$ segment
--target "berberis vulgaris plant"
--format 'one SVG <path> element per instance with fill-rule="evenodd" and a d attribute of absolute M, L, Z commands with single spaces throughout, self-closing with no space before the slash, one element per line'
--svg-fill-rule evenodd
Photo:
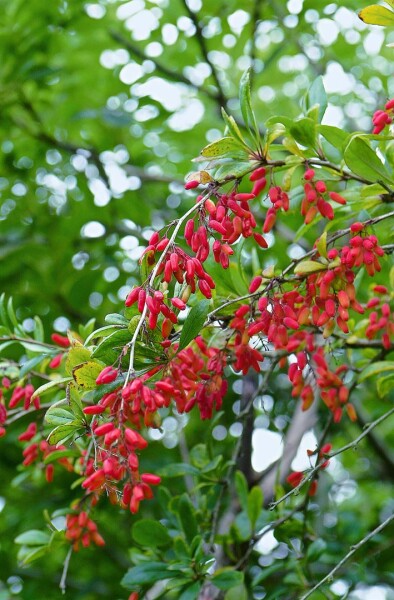
<path fill-rule="evenodd" d="M 303 101 L 303 114 L 296 120 L 280 115 L 257 124 L 250 100 L 250 72 L 245 73 L 240 84 L 240 104 L 248 135 L 242 133 L 234 118 L 223 112 L 225 135 L 204 148 L 197 163 L 203 167 L 187 177 L 186 189 L 196 194 L 182 217 L 152 234 L 140 262 L 140 284 L 129 291 L 122 313 L 108 315 L 106 325 L 93 331 L 93 321 L 66 336 L 52 334 L 52 343 L 46 342 L 39 322 L 30 338 L 15 317 L 11 302 L 1 304 L 2 342 L 21 345 L 21 362 L 11 361 L 1 383 L 0 436 L 8 436 L 20 418 L 28 424 L 19 438 L 24 467 L 44 471 L 49 486 L 63 468 L 74 475 L 72 506 L 47 516 L 47 528 L 25 532 L 17 538 L 20 560 L 27 564 L 62 543 L 69 548 L 60 586 L 64 589 L 70 556 L 92 544 L 106 544 L 96 524 L 102 503 L 112 502 L 115 520 L 119 508 L 132 513 L 133 565 L 122 580 L 132 599 L 143 598 L 153 587 L 155 598 L 250 598 L 268 589 L 270 598 L 309 598 L 320 588 L 331 598 L 329 588 L 342 564 L 393 520 L 392 512 L 335 563 L 324 559 L 326 544 L 309 527 L 304 516 L 313 502 L 316 511 L 330 458 L 348 452 L 394 411 L 385 403 L 394 377 L 393 345 L 394 323 L 393 312 L 392 221 L 394 149 L 390 126 L 394 113 L 394 100 L 390 100 L 373 115 L 373 134 L 352 133 L 321 123 L 328 101 L 320 78 L 315 81 Z M 216 425 L 232 407 L 226 403 L 229 377 L 255 382 L 235 418 L 244 428 L 278 371 L 292 383 L 282 391 L 302 409 L 305 420 L 310 410 L 318 414 L 318 444 L 309 450 L 310 469 L 280 473 L 270 497 L 263 499 L 262 478 L 253 478 L 242 468 L 243 436 L 234 445 L 232 457 L 221 456 L 212 440 L 210 420 Z M 185 416 L 194 411 L 207 421 L 206 436 L 191 452 L 191 461 L 168 465 L 159 472 L 145 464 L 144 451 L 151 442 L 150 430 L 160 429 L 163 411 Z M 316 242 L 279 272 L 273 263 L 266 265 L 264 255 L 285 226 L 288 214 L 299 220 L 298 238 L 313 230 Z M 379 416 L 349 444 L 333 447 L 330 437 L 336 428 L 358 420 L 354 397 L 370 383 L 377 385 Z M 276 567 L 259 566 L 256 545 L 268 530 L 280 541 L 293 540 L 286 569 L 264 589 Z M 184 475 L 187 484 L 182 495 L 171 496 L 171 478 Z M 142 518 L 151 498 L 159 502 L 159 519 Z M 65 515 L 63 529 L 53 516 Z"/>

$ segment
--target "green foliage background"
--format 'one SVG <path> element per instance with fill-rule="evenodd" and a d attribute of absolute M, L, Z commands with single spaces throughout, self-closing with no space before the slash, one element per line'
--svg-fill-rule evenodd
<path fill-rule="evenodd" d="M 55 329 L 62 331 L 94 317 L 100 325 L 107 313 L 117 312 L 128 289 L 138 281 L 138 256 L 150 233 L 183 213 L 195 198 L 183 190 L 183 180 L 204 145 L 222 135 L 221 105 L 241 120 L 237 96 L 239 80 L 246 67 L 254 63 L 253 102 L 260 122 L 275 114 L 297 117 L 300 98 L 318 75 L 323 75 L 329 92 L 329 122 L 351 129 L 370 132 L 371 113 L 393 94 L 392 65 L 393 50 L 384 46 L 394 38 L 376 27 L 367 27 L 356 17 L 361 2 L 349 0 L 339 4 L 306 0 L 274 1 L 170 0 L 86 3 L 77 0 L 45 2 L 37 0 L 0 0 L 0 194 L 1 288 L 16 299 L 17 314 L 29 332 L 34 314 L 40 315 L 49 333 Z M 68 474 L 55 479 L 50 498 L 41 473 L 31 478 L 22 471 L 15 477 L 15 467 L 20 460 L 16 430 L 2 443 L 0 495 L 5 498 L 0 524 L 0 598 L 42 598 L 44 580 L 47 600 L 59 598 L 58 584 L 63 548 L 24 570 L 17 565 L 13 538 L 25 529 L 42 527 L 43 509 L 67 504 Z M 320 515 L 331 514 L 329 556 L 340 556 L 372 527 L 377 515 L 389 508 L 392 472 L 377 450 L 364 445 L 358 453 L 344 455 L 341 476 L 344 482 L 349 469 L 357 480 L 347 479 L 356 490 L 339 504 L 321 492 Z M 72 562 L 68 580 L 69 596 L 76 599 L 127 598 L 119 581 L 130 564 L 132 516 L 109 505 L 101 514 L 99 525 L 107 542 L 106 548 L 83 551 Z M 348 583 L 354 587 L 359 579 L 371 585 L 385 584 L 393 590 L 389 551 L 369 556 L 367 572 L 362 574 L 352 565 Z M 287 400 L 288 384 L 279 375 L 270 392 L 275 401 L 267 426 L 274 431 L 286 431 L 294 403 Z M 290 215 L 276 242 L 275 254 L 265 253 L 265 264 L 287 265 L 291 232 L 302 226 L 298 215 Z M 146 455 L 155 469 L 183 458 L 175 432 L 166 448 L 152 443 Z M 190 448 L 200 440 L 207 427 L 193 415 L 187 434 Z M 358 425 L 345 423 L 337 436 L 337 444 L 346 443 L 360 433 Z M 373 393 L 361 399 L 366 421 L 377 417 Z M 229 455 L 235 438 L 230 434 L 221 442 L 215 441 L 215 454 Z M 147 508 L 147 516 L 156 517 L 162 513 L 156 500 Z M 252 274 L 253 256 L 246 256 L 244 267 Z M 378 432 L 389 442 L 390 430 L 385 424 Z M 230 410 L 221 422 L 228 429 L 232 424 Z M 305 231 L 299 243 L 310 243 L 314 238 Z M 182 492 L 183 482 L 176 478 L 173 489 Z M 280 563 L 272 577 L 281 579 Z M 240 399 L 233 389 L 228 402 Z M 284 544 L 293 536 L 291 531 L 284 534 Z"/>

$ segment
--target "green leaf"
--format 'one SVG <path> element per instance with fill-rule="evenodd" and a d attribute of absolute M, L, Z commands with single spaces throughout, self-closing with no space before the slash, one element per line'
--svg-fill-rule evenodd
<path fill-rule="evenodd" d="M 103 365 L 95 361 L 90 360 L 73 368 L 73 376 L 78 386 L 86 390 L 93 390 L 96 386 L 96 380 L 99 374 L 103 370 Z"/>
<path fill-rule="evenodd" d="M 187 494 L 182 494 L 180 498 L 177 506 L 178 512 L 178 518 L 181 526 L 186 538 L 189 542 L 196 536 L 198 532 L 198 528 L 195 513 L 195 509 L 189 498 Z"/>
<path fill-rule="evenodd" d="M 38 365 L 46 358 L 49 356 L 46 354 L 42 354 L 37 356 L 36 356 L 25 362 L 21 368 L 19 373 L 20 377 L 23 377 Z"/>
<path fill-rule="evenodd" d="M 128 319 L 127 319 L 122 315 L 116 313 L 106 314 L 105 321 L 106 323 L 114 325 L 119 325 L 127 327 L 129 323 Z"/>
<path fill-rule="evenodd" d="M 19 545 L 32 546 L 38 546 L 47 545 L 50 540 L 50 534 L 39 530 L 30 530 L 21 534 L 14 539 L 15 543 Z"/>
<path fill-rule="evenodd" d="M 75 382 L 70 382 L 67 388 L 67 392 L 66 396 L 71 410 L 75 418 L 80 420 L 84 420 L 85 416 L 83 412 L 83 407 Z"/>
<path fill-rule="evenodd" d="M 209 144 L 201 151 L 201 155 L 208 158 L 214 158 L 231 154 L 235 152 L 239 152 L 243 147 L 232 137 L 224 137 Z"/>
<path fill-rule="evenodd" d="M 216 587 L 222 590 L 227 590 L 233 587 L 241 585 L 243 582 L 244 576 L 242 572 L 236 571 L 230 567 L 225 567 L 215 572 L 212 577 L 212 581 Z"/>
<path fill-rule="evenodd" d="M 36 547 L 22 546 L 18 553 L 18 561 L 23 565 L 27 565 L 41 557 L 46 555 L 49 549 L 47 545 L 41 545 Z M 9 596 L 7 596 L 7 600 L 8 600 Z"/>
<path fill-rule="evenodd" d="M 75 367 L 89 360 L 92 351 L 85 347 L 80 345 L 77 345 L 70 348 L 67 355 L 65 366 L 67 373 L 71 375 L 74 368 Z"/>
<path fill-rule="evenodd" d="M 378 157 L 376 153 L 361 135 L 356 135 L 351 138 L 346 147 L 344 153 L 344 159 L 347 165 L 352 172 L 359 176 L 374 182 L 382 180 L 392 183 L 390 175 L 383 164 Z"/>
<path fill-rule="evenodd" d="M 237 161 L 229 160 L 225 162 L 215 171 L 214 176 L 217 181 L 223 181 L 230 178 L 241 178 L 245 175 L 250 172 L 251 168 L 251 163 L 244 161 Z"/>
<path fill-rule="evenodd" d="M 224 600 L 248 600 L 248 593 L 247 589 L 243 583 L 239 585 L 235 587 L 234 587 L 227 591 L 224 597 Z"/>
<path fill-rule="evenodd" d="M 138 565 L 129 569 L 121 581 L 121 585 L 127 589 L 134 590 L 136 586 L 143 585 L 149 585 L 161 580 L 178 577 L 180 572 L 167 570 L 167 563 L 150 561 L 149 562 Z"/>
<path fill-rule="evenodd" d="M 115 331 L 119 330 L 120 326 L 116 325 L 106 325 L 94 331 L 86 338 L 85 342 L 85 346 L 88 346 L 91 341 L 96 339 L 103 338 L 109 335 Z"/>
<path fill-rule="evenodd" d="M 200 474 L 200 470 L 187 463 L 172 463 L 174 464 L 169 464 L 159 469 L 158 474 L 162 477 L 167 477 L 169 478 L 183 476 L 187 474 L 198 475 Z"/>
<path fill-rule="evenodd" d="M 328 104 L 326 92 L 324 86 L 322 77 L 318 76 L 313 82 L 308 91 L 305 97 L 305 106 L 307 114 L 316 106 L 318 106 L 318 121 L 321 122 L 322 120 Z"/>
<path fill-rule="evenodd" d="M 359 378 L 359 383 L 367 379 L 376 375 L 380 375 L 381 373 L 385 373 L 389 371 L 394 371 L 394 361 L 379 361 L 369 365 L 365 368 L 363 370 Z"/>
<path fill-rule="evenodd" d="M 316 143 L 316 135 L 317 131 L 315 122 L 311 119 L 307 117 L 300 118 L 302 119 L 297 119 L 292 125 L 289 130 L 294 139 L 303 146 L 310 148 L 315 147 Z"/>
<path fill-rule="evenodd" d="M 394 26 L 394 12 L 382 6 L 376 4 L 368 6 L 361 10 L 358 14 L 359 18 L 364 22 L 368 24 L 383 26 Z"/>
<path fill-rule="evenodd" d="M 384 398 L 385 396 L 391 392 L 394 387 L 394 374 L 386 377 L 382 377 L 378 379 L 377 384 L 377 388 L 378 394 L 380 398 Z"/>
<path fill-rule="evenodd" d="M 74 421 L 75 418 L 73 413 L 68 409 L 57 406 L 51 406 L 47 411 L 45 415 L 45 420 L 48 424 L 53 425 L 62 425 L 69 424 Z"/>
<path fill-rule="evenodd" d="M 185 321 L 182 328 L 179 344 L 179 351 L 190 345 L 188 344 L 195 339 L 201 331 L 210 307 L 210 300 L 200 300 L 197 305 L 192 308 Z"/>
<path fill-rule="evenodd" d="M 171 543 L 172 539 L 168 532 L 167 528 L 159 522 L 151 519 L 141 519 L 134 524 L 132 528 L 132 536 L 135 541 L 142 546 L 151 547 L 156 547 L 165 546 Z"/>
<path fill-rule="evenodd" d="M 179 596 L 179 600 L 197 600 L 195 599 L 199 597 L 198 596 L 201 586 L 200 582 L 196 582 L 189 586 L 183 590 L 182 594 Z"/>
<path fill-rule="evenodd" d="M 252 69 L 248 68 L 244 73 L 241 78 L 240 82 L 240 86 L 239 95 L 241 112 L 246 125 L 253 136 L 257 143 L 259 143 L 260 139 L 259 129 L 257 125 L 256 119 L 252 108 L 251 101 L 251 73 Z"/>
<path fill-rule="evenodd" d="M 49 464 L 54 462 L 62 458 L 72 458 L 80 456 L 80 453 L 75 450 L 68 449 L 64 450 L 56 450 L 47 455 L 44 459 L 44 464 Z"/>
<path fill-rule="evenodd" d="M 229 131 L 233 136 L 235 138 L 245 147 L 247 148 L 248 147 L 244 138 L 238 126 L 233 117 L 228 115 L 223 107 L 221 110 L 223 118 L 227 127 Z"/>
<path fill-rule="evenodd" d="M 258 486 L 254 486 L 249 493 L 247 501 L 247 511 L 251 526 L 253 530 L 258 518 L 262 510 L 263 506 L 263 494 L 261 488 Z"/>
<path fill-rule="evenodd" d="M 114 331 L 104 338 L 103 340 L 92 353 L 92 358 L 95 358 L 108 364 L 114 363 L 118 358 L 123 348 L 130 340 L 132 336 L 129 330 L 122 328 Z"/>
<path fill-rule="evenodd" d="M 247 510 L 248 506 L 248 486 L 247 481 L 245 475 L 241 471 L 237 470 L 235 474 L 234 481 L 235 487 L 241 506 L 243 510 Z"/>
<path fill-rule="evenodd" d="M 327 265 L 325 265 L 319 262 L 310 260 L 304 260 L 297 264 L 293 273 L 303 275 L 321 271 L 327 269 Z"/>
<path fill-rule="evenodd" d="M 341 151 L 344 145 L 349 137 L 349 133 L 343 130 L 333 126 L 325 125 L 319 125 L 317 128 L 318 131 L 332 146 Z"/>
<path fill-rule="evenodd" d="M 308 547 L 308 549 L 306 555 L 307 558 L 309 562 L 311 562 L 315 561 L 320 558 L 320 557 L 324 552 L 326 550 L 327 546 L 326 542 L 322 539 L 320 538 L 316 540 Z"/>
<path fill-rule="evenodd" d="M 57 426 L 50 434 L 48 437 L 48 441 L 51 445 L 55 445 L 63 443 L 74 436 L 81 428 L 81 424 L 74 422 L 71 423 Z"/>
<path fill-rule="evenodd" d="M 48 392 L 53 388 L 68 382 L 71 381 L 71 377 L 66 377 L 62 378 L 56 378 L 50 381 L 36 389 L 32 396 L 32 400 L 33 399 L 38 396 L 42 396 Z"/>

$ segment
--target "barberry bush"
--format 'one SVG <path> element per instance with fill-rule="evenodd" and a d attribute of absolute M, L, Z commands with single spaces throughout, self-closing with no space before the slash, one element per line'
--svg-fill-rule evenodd
<path fill-rule="evenodd" d="M 122 557 L 124 598 L 143 598 L 299 599 L 344 596 L 359 583 L 392 585 L 389 543 L 394 518 L 390 496 L 393 460 L 389 450 L 392 385 L 394 379 L 393 148 L 392 124 L 394 100 L 387 98 L 370 117 L 370 134 L 322 124 L 328 101 L 321 76 L 316 78 L 301 100 L 300 116 L 276 115 L 260 121 L 251 100 L 252 70 L 245 71 L 239 86 L 240 121 L 222 108 L 222 136 L 204 146 L 185 180 L 186 200 L 178 217 L 150 229 L 139 263 L 138 281 L 126 289 L 124 303 L 97 327 L 94 318 L 63 333 L 45 331 L 38 316 L 30 334 L 19 320 L 11 298 L 4 294 L 0 303 L 2 363 L 0 402 L 0 443 L 17 447 L 21 465 L 14 484 L 41 490 L 42 520 L 15 537 L 20 565 L 27 567 L 59 557 L 60 590 L 67 592 L 68 581 L 78 580 L 78 557 L 88 552 L 118 554 L 117 541 L 127 527 L 128 557 Z M 280 456 L 273 458 L 268 436 L 259 444 L 259 435 L 271 422 L 283 434 Z M 370 467 L 369 452 L 375 453 L 377 466 L 369 487 L 357 487 Z M 379 499 L 368 512 L 368 495 L 373 485 L 379 489 Z M 269 454 L 267 469 L 258 469 L 259 456 Z M 365 496 L 356 504 L 352 499 L 361 492 Z"/>

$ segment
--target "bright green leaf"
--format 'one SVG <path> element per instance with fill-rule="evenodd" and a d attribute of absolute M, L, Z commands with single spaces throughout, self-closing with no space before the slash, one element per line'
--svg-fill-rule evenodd
<path fill-rule="evenodd" d="M 15 543 L 20 545 L 31 546 L 40 546 L 48 544 L 50 539 L 50 534 L 46 532 L 38 530 L 30 530 L 21 534 L 15 538 Z"/>
<path fill-rule="evenodd" d="M 136 566 L 129 569 L 121 581 L 121 585 L 127 589 L 134 590 L 136 586 L 143 585 L 150 585 L 158 581 L 171 578 L 176 578 L 180 573 L 176 571 L 169 571 L 166 563 L 160 562 L 150 561 Z"/>
<path fill-rule="evenodd" d="M 261 488 L 258 486 L 254 486 L 250 491 L 248 495 L 247 504 L 247 511 L 251 526 L 253 530 L 258 518 L 262 510 L 263 506 L 263 494 Z"/>
<path fill-rule="evenodd" d="M 373 182 L 381 180 L 387 181 L 391 184 L 391 179 L 390 175 L 376 153 L 362 136 L 358 135 L 354 135 L 349 141 L 344 151 L 344 158 L 347 165 L 351 171 L 357 175 Z"/>
<path fill-rule="evenodd" d="M 151 519 L 141 519 L 135 523 L 132 528 L 132 536 L 135 541 L 142 546 L 151 547 L 158 547 L 167 545 L 171 543 L 172 539 L 168 532 L 167 528 L 159 522 Z"/>
<path fill-rule="evenodd" d="M 394 371 L 394 361 L 380 361 L 373 363 L 364 368 L 359 378 L 359 383 L 367 379 L 376 375 L 379 375 L 383 373 L 387 373 L 389 371 Z"/>
<path fill-rule="evenodd" d="M 233 587 L 241 585 L 243 582 L 244 576 L 242 572 L 236 571 L 230 567 L 225 567 L 215 572 L 212 577 L 212 581 L 218 588 L 223 590 L 227 590 Z"/>
<path fill-rule="evenodd" d="M 210 300 L 200 300 L 197 305 L 192 308 L 185 321 L 182 328 L 179 344 L 179 351 L 188 346 L 199 334 L 203 326 L 210 307 Z"/>

